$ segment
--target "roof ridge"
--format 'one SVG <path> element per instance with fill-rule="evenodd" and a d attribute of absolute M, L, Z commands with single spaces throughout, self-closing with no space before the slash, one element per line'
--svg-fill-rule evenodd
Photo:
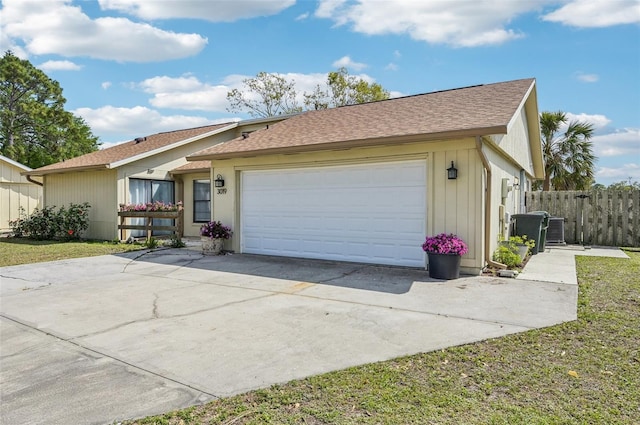
<path fill-rule="evenodd" d="M 226 122 L 211 124 L 194 127 L 172 130 L 161 132 L 155 133 L 148 136 L 146 137 L 163 134 L 175 133 L 183 131 L 187 131 L 200 129 L 208 127 L 217 126 L 222 126 L 222 125 L 234 123 L 236 121 L 230 121 Z"/>
<path fill-rule="evenodd" d="M 402 96 L 379 100 L 361 103 L 345 105 L 327 109 L 336 109 L 369 104 L 380 103 L 390 101 L 434 94 L 451 92 L 455 91 L 487 86 L 512 83 L 520 81 L 529 80 L 534 80 L 534 78 L 530 77 L 528 78 L 524 78 L 506 81 L 499 82 L 478 84 L 447 89 L 439 90 L 429 92 L 413 94 Z"/>

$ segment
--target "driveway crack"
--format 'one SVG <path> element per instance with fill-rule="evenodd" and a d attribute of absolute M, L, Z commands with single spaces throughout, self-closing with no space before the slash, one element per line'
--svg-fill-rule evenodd
<path fill-rule="evenodd" d="M 154 296 L 152 314 L 152 318 L 156 319 L 159 318 L 158 307 L 158 302 L 159 296 L 157 293 L 153 293 Z"/>
<path fill-rule="evenodd" d="M 256 300 L 266 298 L 281 294 L 275 293 L 271 293 L 271 294 L 230 302 L 212 307 L 184 313 L 164 316 L 158 316 L 156 308 L 156 303 L 158 299 L 157 294 L 154 303 L 154 308 L 153 317 L 146 319 L 144 319 L 129 321 L 104 329 L 80 335 L 78 335 L 68 339 L 67 341 L 91 337 L 103 334 L 137 323 L 143 323 L 159 319 L 167 320 L 169 319 L 186 317 L 205 312 L 211 311 Z"/>
<path fill-rule="evenodd" d="M 353 269 L 353 270 L 346 272 L 344 272 L 339 276 L 334 277 L 322 280 L 318 280 L 318 281 L 313 283 L 320 283 L 320 284 L 329 282 L 346 277 L 347 277 L 368 267 L 370 266 L 361 266 L 363 267 L 358 267 Z"/>
<path fill-rule="evenodd" d="M 22 322 L 13 318 L 0 315 L 2 317 L 32 330 L 56 339 L 65 343 L 71 344 L 81 349 L 98 355 L 102 357 L 107 358 L 130 367 L 172 382 L 217 399 L 222 398 L 214 394 L 192 385 L 164 375 L 163 374 L 140 366 L 96 349 L 84 345 L 79 342 L 71 340 L 66 340 L 46 331 Z"/>

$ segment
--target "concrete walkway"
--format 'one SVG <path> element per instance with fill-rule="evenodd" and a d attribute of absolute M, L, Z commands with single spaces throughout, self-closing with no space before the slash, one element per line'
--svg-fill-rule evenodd
<path fill-rule="evenodd" d="M 573 255 L 555 249 L 535 256 L 518 279 L 471 277 L 448 281 L 431 280 L 424 270 L 244 255 L 207 257 L 194 250 L 182 249 L 97 257 L 0 268 L 0 424 L 98 424 L 151 415 L 329 371 L 506 335 L 576 319 L 577 284 L 568 276 Z"/>
<path fill-rule="evenodd" d="M 517 279 L 546 282 L 553 282 L 569 284 L 578 284 L 577 280 L 575 256 L 615 257 L 616 258 L 629 258 L 623 251 L 618 248 L 610 247 L 586 247 L 579 245 L 569 245 L 565 246 L 547 246 L 545 251 L 531 257 L 527 263 L 525 269 L 517 277 Z"/>

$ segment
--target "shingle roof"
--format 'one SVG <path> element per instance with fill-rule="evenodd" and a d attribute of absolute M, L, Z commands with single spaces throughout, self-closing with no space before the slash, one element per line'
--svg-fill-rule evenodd
<path fill-rule="evenodd" d="M 505 134 L 509 123 L 535 83 L 535 79 L 524 79 L 506 82 L 468 87 L 386 100 L 319 111 L 310 111 L 293 117 L 252 133 L 246 139 L 238 138 L 203 150 L 189 156 L 188 160 L 218 159 L 281 152 L 311 150 L 336 147 L 336 145 L 359 146 L 388 142 L 390 137 L 399 140 L 422 140 L 438 138 L 496 134 Z"/>
<path fill-rule="evenodd" d="M 204 160 L 200 161 L 190 161 L 186 164 L 171 170 L 171 174 L 182 174 L 197 171 L 206 171 L 210 170 L 211 166 L 211 162 L 208 160 Z"/>
<path fill-rule="evenodd" d="M 173 144 L 195 138 L 236 123 L 225 123 L 160 133 L 140 138 L 139 141 L 134 140 L 116 145 L 112 147 L 87 154 L 33 170 L 30 174 L 35 175 L 84 169 L 91 169 L 108 168 L 113 164 L 140 155 L 147 153 L 151 153 L 156 150 L 168 147 Z"/>

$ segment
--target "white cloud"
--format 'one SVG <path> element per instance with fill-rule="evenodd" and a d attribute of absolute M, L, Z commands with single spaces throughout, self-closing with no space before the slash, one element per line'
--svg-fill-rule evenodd
<path fill-rule="evenodd" d="M 566 115 L 569 122 L 578 120 L 576 121 L 586 122 L 592 124 L 595 130 L 597 130 L 606 127 L 612 121 L 604 115 L 598 114 L 587 114 L 585 113 L 575 114 L 568 112 Z"/>
<path fill-rule="evenodd" d="M 579 27 L 605 27 L 624 24 L 629 24 L 640 23 L 640 3 L 636 0 L 574 0 L 556 10 L 543 16 L 544 20 L 553 22 L 557 22 L 565 25 Z"/>
<path fill-rule="evenodd" d="M 307 11 L 306 13 L 301 14 L 296 17 L 295 20 L 298 21 L 306 20 L 310 15 Z"/>
<path fill-rule="evenodd" d="M 353 31 L 371 35 L 392 34 L 408 34 L 414 39 L 435 44 L 446 44 L 458 47 L 469 47 L 485 45 L 496 45 L 524 36 L 516 29 L 504 28 L 510 21 L 521 14 L 534 11 L 543 6 L 546 0 L 486 0 L 462 1 L 423 0 L 419 2 L 412 0 L 388 0 L 383 2 L 376 0 L 363 0 L 353 3 L 342 0 L 321 0 L 315 13 L 316 17 L 332 19 L 337 26 L 351 24 Z"/>
<path fill-rule="evenodd" d="M 398 65 L 394 63 L 389 63 L 385 68 L 385 70 L 396 71 L 399 69 Z"/>
<path fill-rule="evenodd" d="M 575 74 L 577 79 L 580 81 L 588 83 L 594 83 L 598 81 L 600 77 L 596 74 L 587 74 L 580 72 L 579 72 Z"/>
<path fill-rule="evenodd" d="M 150 100 L 151 105 L 157 108 L 162 108 L 209 111 L 214 112 L 227 112 L 228 102 L 226 98 L 227 92 L 235 88 L 243 89 L 242 81 L 256 76 L 232 74 L 224 78 L 220 85 L 201 81 L 193 75 L 184 75 L 180 77 L 159 76 L 147 79 L 131 86 L 141 88 L 144 92 L 154 95 Z M 303 74 L 299 73 L 276 74 L 290 81 L 294 81 L 297 94 L 297 101 L 301 106 L 304 101 L 304 92 L 313 92 L 317 85 L 324 86 L 327 80 L 327 73 L 321 73 Z M 366 74 L 354 75 L 370 83 L 376 81 Z"/>
<path fill-rule="evenodd" d="M 355 62 L 348 56 L 343 56 L 343 57 L 333 62 L 332 67 L 339 68 L 343 67 L 355 70 L 355 71 L 359 71 L 367 67 L 368 65 L 364 63 Z"/>
<path fill-rule="evenodd" d="M 61 61 L 50 60 L 45 62 L 37 67 L 45 71 L 54 71 L 58 70 L 69 71 L 77 71 L 83 68 L 81 66 L 76 64 L 70 61 L 65 60 Z"/>
<path fill-rule="evenodd" d="M 101 82 L 101 87 L 105 90 L 109 89 L 111 87 L 112 83 L 110 81 L 106 81 L 102 83 Z"/>
<path fill-rule="evenodd" d="M 157 108 L 167 108 L 224 112 L 228 105 L 226 98 L 229 87 L 222 85 L 213 85 L 201 82 L 196 77 L 188 75 L 176 78 L 165 76 L 161 76 L 155 77 L 145 80 L 137 85 L 147 93 L 154 94 L 150 101 L 151 105 Z"/>
<path fill-rule="evenodd" d="M 597 135 L 592 138 L 595 153 L 599 157 L 611 157 L 620 156 L 636 158 L 640 161 L 640 129 L 632 128 L 626 128 L 607 134 Z"/>
<path fill-rule="evenodd" d="M 159 132 L 214 124 L 220 122 L 232 121 L 229 119 L 211 120 L 205 117 L 180 115 L 162 115 L 158 111 L 142 106 L 138 106 L 131 108 L 126 108 L 110 106 L 104 106 L 96 109 L 88 108 L 79 108 L 73 111 L 84 119 L 91 128 L 94 134 L 102 135 L 130 135 L 130 138 L 152 134 Z"/>
<path fill-rule="evenodd" d="M 3 0 L 2 39 L 3 43 L 17 45 L 23 42 L 25 52 L 36 55 L 57 54 L 70 57 L 85 56 L 99 59 L 135 62 L 150 62 L 187 57 L 197 54 L 207 45 L 207 39 L 197 34 L 177 33 L 163 30 L 144 23 L 136 23 L 124 18 L 105 17 L 93 19 L 83 13 L 80 6 L 72 6 L 70 0 L 50 0 L 45 2 L 37 0 Z"/>
<path fill-rule="evenodd" d="M 393 53 L 395 58 L 400 58 L 402 55 L 400 51 L 399 50 L 395 50 Z"/>
<path fill-rule="evenodd" d="M 618 167 L 613 168 L 609 167 L 599 167 L 596 172 L 596 178 L 598 182 L 605 180 L 607 181 L 607 185 L 615 182 L 631 180 L 640 182 L 640 164 L 636 163 L 628 163 Z"/>
<path fill-rule="evenodd" d="M 190 18 L 218 22 L 230 22 L 235 20 L 274 15 L 295 4 L 295 0 L 249 0 L 219 1 L 208 3 L 201 0 L 161 1 L 137 0 L 99 0 L 100 7 L 104 10 L 114 10 L 136 16 L 145 20 Z"/>

